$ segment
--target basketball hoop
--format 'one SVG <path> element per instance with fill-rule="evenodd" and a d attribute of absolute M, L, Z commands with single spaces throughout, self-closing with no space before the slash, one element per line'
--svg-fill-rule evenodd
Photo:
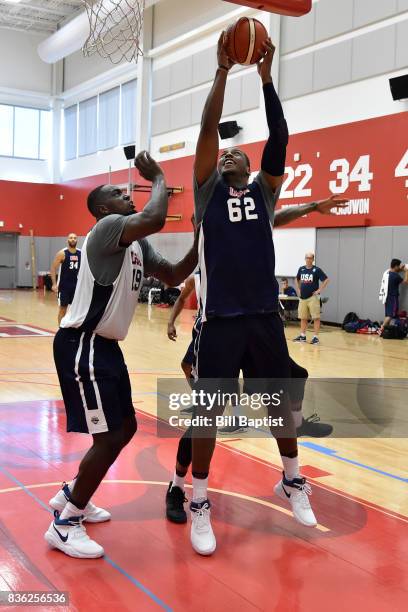
<path fill-rule="evenodd" d="M 124 60 L 130 62 L 134 60 L 137 62 L 138 56 L 143 55 L 140 43 L 143 21 L 143 14 L 146 0 L 97 0 L 83 0 L 89 20 L 90 28 L 90 33 L 82 49 L 84 56 L 91 56 L 96 53 L 102 57 L 109 60 L 116 65 Z"/>

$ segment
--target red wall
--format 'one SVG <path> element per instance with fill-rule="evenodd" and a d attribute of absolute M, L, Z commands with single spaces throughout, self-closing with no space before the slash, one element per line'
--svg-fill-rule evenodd
<path fill-rule="evenodd" d="M 278 206 L 297 204 L 325 198 L 330 195 L 329 182 L 335 180 L 340 168 L 330 171 L 330 164 L 335 160 L 347 160 L 349 171 L 345 178 L 354 170 L 354 181 L 350 182 L 346 195 L 354 201 L 355 208 L 352 214 L 333 216 L 310 215 L 297 221 L 293 226 L 304 227 L 316 226 L 320 227 L 408 225 L 408 113 L 402 113 L 384 117 L 293 135 L 290 139 L 287 157 L 288 172 L 285 191 Z M 19 231 L 18 224 L 22 223 L 24 227 L 20 232 L 27 235 L 32 227 L 36 235 L 47 236 L 65 235 L 71 230 L 81 235 L 86 234 L 93 222 L 85 204 L 88 192 L 107 178 L 105 174 L 54 185 L 0 181 L 0 220 L 6 221 L 3 231 Z M 184 232 L 191 231 L 190 219 L 193 207 L 192 180 L 193 156 L 162 162 L 168 186 L 184 186 L 184 192 L 170 197 L 169 214 L 182 214 L 182 221 L 167 222 L 163 232 Z M 250 157 L 254 171 L 259 168 L 263 147 L 263 141 L 243 146 Z M 127 169 L 112 174 L 112 183 L 127 183 Z M 148 198 L 148 194 L 135 193 L 134 198 L 136 207 L 140 209 Z M 374 175 L 367 180 L 364 169 L 354 166 L 364 158 L 366 164 L 366 170 Z M 297 195 L 302 183 L 304 189 L 311 189 L 311 195 Z M 295 153 L 300 153 L 300 162 L 293 162 Z M 369 210 L 359 210 L 359 200 L 363 200 L 363 206 Z M 401 176 L 395 176 L 399 164 Z M 139 175 L 134 170 L 133 181 Z"/>

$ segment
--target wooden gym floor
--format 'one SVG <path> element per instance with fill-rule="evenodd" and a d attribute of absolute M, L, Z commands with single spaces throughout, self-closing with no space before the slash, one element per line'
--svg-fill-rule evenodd
<path fill-rule="evenodd" d="M 90 535 L 103 545 L 107 555 L 101 560 L 75 560 L 48 549 L 42 537 L 52 517 L 47 503 L 62 480 L 71 478 L 89 443 L 87 436 L 65 433 L 65 417 L 52 357 L 52 333 L 57 329 L 55 296 L 29 291 L 0 291 L 0 590 L 70 591 L 70 610 L 223 610 L 318 611 L 330 608 L 334 611 L 360 606 L 373 611 L 404 610 L 408 594 L 408 443 L 406 439 L 300 439 L 301 470 L 313 484 L 312 503 L 320 525 L 311 530 L 296 524 L 283 504 L 271 493 L 280 476 L 280 462 L 273 440 L 220 439 L 214 460 L 210 486 L 218 548 L 213 558 L 201 558 L 190 549 L 188 526 L 170 525 L 164 518 L 163 503 L 166 487 L 173 470 L 177 440 L 156 437 L 156 378 L 180 376 L 179 363 L 190 340 L 193 311 L 182 312 L 177 343 L 171 343 L 166 336 L 167 309 L 140 307 L 123 348 L 130 372 L 140 431 L 109 472 L 95 499 L 113 512 L 112 522 L 88 527 Z M 379 337 L 349 335 L 326 326 L 321 335 L 321 347 L 289 343 L 291 355 L 315 377 L 349 377 L 408 378 L 407 341 L 382 341 Z M 296 325 L 286 328 L 289 341 L 298 331 Z"/>

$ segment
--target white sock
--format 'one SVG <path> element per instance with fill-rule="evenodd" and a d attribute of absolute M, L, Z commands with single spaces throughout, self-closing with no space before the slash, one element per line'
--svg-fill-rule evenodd
<path fill-rule="evenodd" d="M 172 488 L 174 487 L 178 487 L 184 491 L 184 487 L 185 477 L 178 476 L 175 470 L 173 477 L 172 484 Z"/>
<path fill-rule="evenodd" d="M 306 333 L 301 331 L 300 336 L 305 337 L 306 337 Z"/>
<path fill-rule="evenodd" d="M 84 514 L 84 509 L 80 509 L 70 502 L 67 502 L 67 503 L 60 516 L 61 519 L 67 519 L 74 516 L 79 516 Z"/>
<path fill-rule="evenodd" d="M 291 458 L 284 456 L 281 457 L 286 478 L 289 480 L 291 480 L 300 476 L 299 466 L 299 462 L 298 457 Z"/>
<path fill-rule="evenodd" d="M 303 412 L 299 411 L 292 410 L 292 415 L 294 420 L 294 424 L 296 428 L 300 427 L 302 424 L 302 413 Z"/>
<path fill-rule="evenodd" d="M 193 476 L 192 478 L 193 490 L 193 497 L 192 501 L 198 503 L 205 501 L 207 499 L 208 477 L 204 479 L 200 479 Z"/>

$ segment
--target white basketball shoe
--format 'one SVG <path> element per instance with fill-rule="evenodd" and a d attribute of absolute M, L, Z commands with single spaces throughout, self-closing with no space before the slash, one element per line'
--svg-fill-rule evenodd
<path fill-rule="evenodd" d="M 313 527 L 317 525 L 316 519 L 310 504 L 309 497 L 312 493 L 311 485 L 306 482 L 304 477 L 295 478 L 291 480 L 287 480 L 284 471 L 282 479 L 274 488 L 274 492 L 282 499 L 290 503 L 294 517 L 298 522 L 306 526 Z"/>
<path fill-rule="evenodd" d="M 211 516 L 210 507 L 211 505 L 208 499 L 200 503 L 191 502 L 190 506 L 191 516 L 191 543 L 193 548 L 198 554 L 206 556 L 213 554 L 216 548 L 216 539 L 211 524 Z"/>
<path fill-rule="evenodd" d="M 96 523 L 108 521 L 111 519 L 111 515 L 108 511 L 98 507 L 93 504 L 90 500 L 83 511 L 84 521 L 92 523 Z M 68 501 L 71 501 L 71 492 L 68 484 L 64 482 L 61 489 L 53 498 L 49 500 L 49 504 L 55 511 L 56 509 L 60 514 Z"/>
<path fill-rule="evenodd" d="M 74 516 L 67 519 L 61 519 L 58 512 L 55 510 L 54 518 L 44 536 L 45 539 L 52 548 L 57 548 L 69 556 L 77 558 L 98 558 L 104 555 L 104 549 L 87 535 L 86 530 L 82 523 L 84 516 Z"/>

